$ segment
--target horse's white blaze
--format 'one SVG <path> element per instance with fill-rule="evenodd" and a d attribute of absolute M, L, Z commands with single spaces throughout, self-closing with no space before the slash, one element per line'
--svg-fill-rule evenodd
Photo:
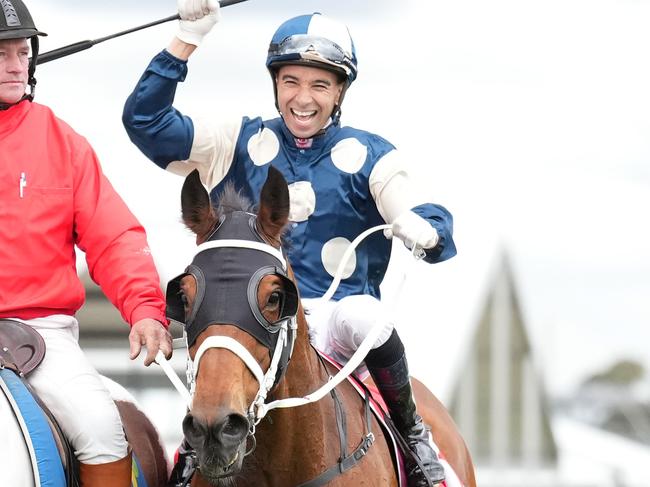
<path fill-rule="evenodd" d="M 0 466 L 1 484 L 14 487 L 34 487 L 35 483 L 33 478 L 31 460 L 20 426 L 9 403 L 3 392 L 0 389 L 0 443 L 2 446 L 2 454 L 0 454 Z"/>

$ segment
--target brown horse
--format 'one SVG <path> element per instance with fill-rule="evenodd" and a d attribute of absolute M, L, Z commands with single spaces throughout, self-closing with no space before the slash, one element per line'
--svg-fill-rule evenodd
<path fill-rule="evenodd" d="M 186 438 L 197 454 L 198 473 L 192 480 L 192 486 L 269 486 L 288 487 L 305 485 L 332 467 L 344 472 L 311 485 L 350 486 L 398 486 L 398 479 L 389 447 L 379 424 L 368 412 L 364 400 L 346 380 L 337 386 L 334 394 L 305 405 L 258 414 L 259 400 L 291 398 L 302 398 L 327 383 L 335 372 L 321 360 L 309 341 L 306 318 L 297 296 L 293 273 L 279 252 L 283 229 L 288 222 L 289 200 L 287 185 L 280 173 L 271 167 L 261 194 L 257 217 L 248 212 L 251 208 L 230 188 L 226 189 L 218 207 L 214 209 L 196 171 L 187 177 L 182 192 L 182 211 L 184 223 L 197 235 L 198 252 L 188 271 L 171 282 L 168 288 L 168 311 L 175 306 L 188 332 L 189 355 L 194 360 L 195 378 L 192 406 L 182 424 Z M 431 418 L 434 438 L 465 486 L 475 486 L 472 464 L 468 451 L 453 422 L 440 403 L 425 389 L 418 389 L 421 395 L 418 404 L 429 409 L 420 411 L 425 418 Z M 263 372 L 274 383 L 264 386 Z M 292 337 L 291 322 L 298 325 Z M 169 298 L 177 295 L 179 303 L 175 304 Z M 278 339 L 282 325 L 285 335 Z M 338 461 L 347 456 L 341 466 Z"/>

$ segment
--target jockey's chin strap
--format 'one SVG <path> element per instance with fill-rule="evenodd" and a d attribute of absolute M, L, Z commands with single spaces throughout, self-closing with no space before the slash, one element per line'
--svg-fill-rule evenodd
<path fill-rule="evenodd" d="M 302 406 L 319 400 L 329 393 L 352 373 L 363 361 L 383 331 L 383 322 L 375 324 L 352 356 L 341 370 L 325 384 L 314 392 L 303 397 L 279 399 L 266 404 L 267 394 L 274 385 L 277 368 L 283 346 L 287 339 L 288 327 L 296 328 L 296 318 L 294 317 L 283 323 L 269 369 L 264 373 L 256 360 L 245 347 L 231 337 L 211 336 L 205 339 L 196 353 L 191 374 L 188 365 L 188 380 L 191 384 L 189 393 L 161 352 L 157 353 L 156 360 L 191 409 L 195 384 L 199 369 L 201 356 L 210 348 L 223 348 L 229 350 L 236 355 L 245 363 L 260 385 L 258 392 L 249 409 L 249 418 L 252 433 L 259 422 L 271 409 Z M 391 228 L 391 224 L 383 224 L 368 229 L 355 238 L 343 254 L 331 285 L 322 297 L 314 304 L 317 306 L 330 300 L 339 285 L 347 263 L 353 252 L 363 240 L 373 233 Z M 186 338 L 174 340 L 174 348 L 180 348 L 187 345 Z M 418 260 L 424 256 L 414 245 L 413 256 Z M 262 250 L 258 244 L 255 249 Z"/>

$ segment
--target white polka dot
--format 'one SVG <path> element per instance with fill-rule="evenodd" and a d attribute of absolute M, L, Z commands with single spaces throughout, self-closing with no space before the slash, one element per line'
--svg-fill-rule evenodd
<path fill-rule="evenodd" d="M 321 257 L 324 268 L 330 275 L 334 277 L 344 253 L 351 243 L 350 241 L 343 237 L 336 237 L 325 243 L 321 252 Z M 353 252 L 344 268 L 344 270 L 341 278 L 346 279 L 352 275 L 356 267 L 356 253 Z"/>
<path fill-rule="evenodd" d="M 267 128 L 265 128 L 252 136 L 249 140 L 247 146 L 248 154 L 255 165 L 260 166 L 267 164 L 277 156 L 280 146 L 278 138 L 274 132 Z"/>
<path fill-rule="evenodd" d="M 295 222 L 301 222 L 306 220 L 314 213 L 316 202 L 316 196 L 311 184 L 309 181 L 299 181 L 289 185 L 290 201 L 290 209 L 289 220 Z"/>
<path fill-rule="evenodd" d="M 367 157 L 367 147 L 360 142 L 355 138 L 348 138 L 339 141 L 331 151 L 331 157 L 334 164 L 340 170 L 351 174 L 355 173 L 361 169 L 365 162 Z"/>

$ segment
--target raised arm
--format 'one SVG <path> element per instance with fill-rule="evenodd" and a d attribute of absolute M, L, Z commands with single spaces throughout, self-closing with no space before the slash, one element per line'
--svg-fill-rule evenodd
<path fill-rule="evenodd" d="M 181 18 L 177 32 L 166 50 L 154 57 L 125 103 L 122 120 L 131 141 L 150 159 L 165 170 L 171 161 L 187 160 L 190 156 L 195 132 L 193 121 L 173 107 L 173 103 L 178 82 L 184 81 L 187 74 L 187 61 L 192 54 L 219 19 L 219 3 L 215 0 L 178 0 L 178 8 Z"/>

